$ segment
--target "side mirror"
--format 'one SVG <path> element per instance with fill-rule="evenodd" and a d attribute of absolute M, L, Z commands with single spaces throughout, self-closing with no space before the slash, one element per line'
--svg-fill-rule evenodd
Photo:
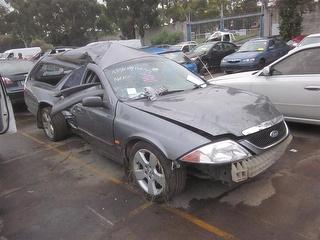
<path fill-rule="evenodd" d="M 263 68 L 262 72 L 263 76 L 270 76 L 271 74 L 271 70 L 269 66 L 267 66 Z"/>
<path fill-rule="evenodd" d="M 86 107 L 106 107 L 106 104 L 105 104 L 100 96 L 89 96 L 91 97 L 86 97 L 82 99 L 82 105 Z"/>

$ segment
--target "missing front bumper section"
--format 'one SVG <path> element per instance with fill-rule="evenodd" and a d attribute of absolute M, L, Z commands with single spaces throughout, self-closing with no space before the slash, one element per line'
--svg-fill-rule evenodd
<path fill-rule="evenodd" d="M 228 164 L 219 166 L 207 165 L 193 165 L 190 169 L 192 174 L 202 178 L 210 178 L 224 182 L 229 184 L 242 182 L 254 177 L 263 172 L 273 165 L 277 161 L 282 157 L 292 140 L 292 136 L 290 135 L 284 140 L 282 142 L 266 151 L 261 154 L 253 156 L 247 159 L 233 163 Z"/>

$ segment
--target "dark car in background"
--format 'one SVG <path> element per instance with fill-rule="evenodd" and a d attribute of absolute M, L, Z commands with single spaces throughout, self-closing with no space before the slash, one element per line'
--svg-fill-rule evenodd
<path fill-rule="evenodd" d="M 65 138 L 72 132 L 78 134 L 94 145 L 108 158 L 123 164 L 130 178 L 149 199 L 166 200 L 185 188 L 187 172 L 200 172 L 202 176 L 231 183 L 242 182 L 255 176 L 267 169 L 281 157 L 291 140 L 291 136 L 282 116 L 273 106 L 266 97 L 231 88 L 209 84 L 196 75 L 177 63 L 166 58 L 110 43 L 81 48 L 63 53 L 58 56 L 66 62 L 80 63 L 85 69 L 81 73 L 81 83 L 71 87 L 62 87 L 54 93 L 58 100 L 52 105 L 42 105 L 39 110 L 41 114 L 40 120 L 48 138 L 55 141 Z M 34 73 L 32 70 L 27 80 L 26 99 L 32 96 L 38 97 L 46 91 L 46 85 L 39 86 L 39 91 L 35 93 Z M 77 68 L 63 78 L 70 76 L 80 68 Z M 57 85 L 62 86 L 65 80 L 61 79 Z M 26 100 L 29 106 L 30 101 Z"/>
<path fill-rule="evenodd" d="M 143 51 L 160 55 L 172 60 L 184 66 L 191 71 L 195 73 L 199 72 L 198 71 L 197 65 L 193 62 L 192 62 L 190 58 L 184 54 L 181 50 L 179 50 L 168 48 L 163 48 L 151 47 L 149 48 L 144 48 Z"/>
<path fill-rule="evenodd" d="M 221 69 L 227 73 L 231 73 L 235 72 L 255 70 L 261 69 L 265 66 L 273 62 L 281 57 L 285 55 L 289 52 L 290 48 L 285 42 L 280 39 L 276 38 L 257 38 L 248 41 L 241 46 L 238 51 L 232 54 L 227 56 L 222 60 L 221 65 Z"/>
<path fill-rule="evenodd" d="M 200 74 L 204 74 L 207 72 L 206 68 L 209 69 L 218 69 L 220 68 L 221 60 L 226 56 L 233 53 L 237 50 L 238 47 L 234 44 L 229 42 L 209 42 L 198 45 L 193 51 L 192 51 L 187 55 L 189 58 L 197 64 L 198 70 Z"/>
<path fill-rule="evenodd" d="M 0 60 L 0 73 L 2 80 L 4 83 L 8 94 L 11 100 L 12 104 L 16 104 L 25 102 L 24 101 L 24 82 L 28 73 L 32 68 L 34 64 L 32 61 L 24 60 Z"/>

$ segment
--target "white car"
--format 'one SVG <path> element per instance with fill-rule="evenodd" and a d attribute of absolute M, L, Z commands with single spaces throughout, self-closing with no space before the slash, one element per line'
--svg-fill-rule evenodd
<path fill-rule="evenodd" d="M 0 136 L 1 134 L 10 133 L 14 133 L 17 131 L 15 121 L 14 114 L 13 112 L 11 103 L 9 98 L 6 92 L 6 89 L 3 83 L 2 77 L 0 75 Z"/>
<path fill-rule="evenodd" d="M 190 42 L 181 42 L 175 45 L 172 46 L 175 48 L 176 48 L 181 51 L 185 53 L 188 52 L 192 51 L 195 47 L 197 47 L 198 44 L 197 43 L 193 41 L 188 41 Z"/>
<path fill-rule="evenodd" d="M 320 43 L 320 33 L 316 34 L 313 34 L 309 35 L 302 40 L 297 46 L 297 47 L 301 47 L 311 44 Z"/>
<path fill-rule="evenodd" d="M 2 58 L 7 59 L 13 58 L 17 58 L 19 57 L 19 53 L 21 53 L 23 58 L 26 59 L 30 59 L 41 52 L 41 48 L 39 47 L 33 47 L 31 48 L 25 48 L 11 49 L 4 52 Z"/>
<path fill-rule="evenodd" d="M 262 70 L 228 75 L 212 79 L 211 82 L 215 84 L 229 86 L 254 92 L 268 96 L 273 103 L 284 115 L 288 121 L 296 122 L 300 122 L 320 125 L 320 44 L 311 44 L 293 50 L 288 54 L 266 67 Z M 250 110 L 250 106 L 248 106 L 248 111 Z"/>

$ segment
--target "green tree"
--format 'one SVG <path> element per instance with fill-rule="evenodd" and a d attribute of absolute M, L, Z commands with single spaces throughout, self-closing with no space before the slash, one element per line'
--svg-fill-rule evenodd
<path fill-rule="evenodd" d="M 119 27 L 121 30 L 124 39 L 132 39 L 136 38 L 135 32 L 137 27 L 137 29 L 141 38 L 143 38 L 145 33 L 145 29 L 155 26 L 159 24 L 159 14 L 158 10 L 159 0 L 103 0 L 106 2 L 107 8 L 109 14 Z"/>
<path fill-rule="evenodd" d="M 278 2 L 280 11 L 279 10 L 280 19 L 281 17 L 280 24 L 280 34 L 284 39 L 285 40 L 290 40 L 294 36 L 300 35 L 302 31 L 302 26 L 303 16 L 302 16 L 304 9 L 307 5 L 304 5 L 309 1 L 299 0 L 282 0 Z"/>
<path fill-rule="evenodd" d="M 13 0 L 11 3 L 15 10 L 1 17 L 3 28 L 1 33 L 9 33 L 18 39 L 24 42 L 24 45 L 27 47 L 32 40 L 33 37 L 37 35 L 38 30 L 38 26 L 32 21 L 34 12 L 36 11 L 31 1 L 26 1 Z"/>
<path fill-rule="evenodd" d="M 0 29 L 1 33 L 10 33 L 23 41 L 27 47 L 35 39 L 43 39 L 56 45 L 82 45 L 95 38 L 101 32 L 109 33 L 113 31 L 114 25 L 110 19 L 106 16 L 106 7 L 97 3 L 97 1 L 87 0 L 12 0 L 11 3 L 14 10 L 5 16 L 0 15 L 2 23 Z"/>

